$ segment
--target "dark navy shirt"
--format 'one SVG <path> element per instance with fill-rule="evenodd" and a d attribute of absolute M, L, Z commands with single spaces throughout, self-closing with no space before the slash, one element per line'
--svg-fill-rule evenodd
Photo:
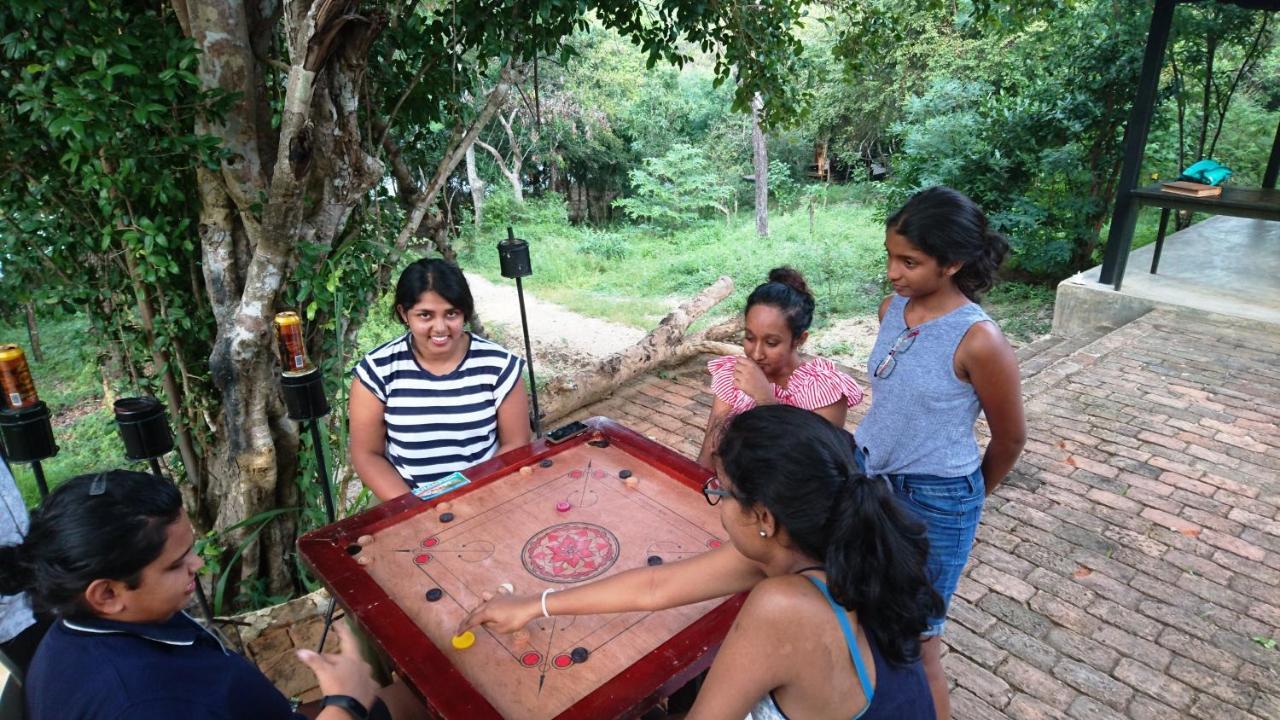
<path fill-rule="evenodd" d="M 179 613 L 163 624 L 122 623 L 101 619 L 61 619 L 51 627 L 39 647 L 24 684 L 29 720 L 290 720 L 301 718 L 292 712 L 289 701 L 249 661 L 224 647 L 219 640 L 184 613 Z"/>

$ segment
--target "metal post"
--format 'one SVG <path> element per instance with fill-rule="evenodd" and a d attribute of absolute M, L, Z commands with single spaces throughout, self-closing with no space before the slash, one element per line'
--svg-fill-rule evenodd
<path fill-rule="evenodd" d="M 1143 155 L 1153 113 L 1161 66 L 1169 37 L 1176 0 L 1156 0 L 1136 96 L 1129 116 L 1122 169 L 1117 184 L 1118 189 L 1099 281 L 1105 284 L 1113 284 L 1118 292 L 1123 275 L 1124 260 L 1129 251 L 1137 217 L 1137 205 L 1131 194 L 1137 185 Z"/>
<path fill-rule="evenodd" d="M 43 471 L 41 463 L 38 459 L 31 463 L 32 470 L 37 484 L 37 487 L 42 501 L 47 497 L 50 491 Z"/>
<path fill-rule="evenodd" d="M 530 336 L 528 326 L 521 277 L 515 277 L 522 324 L 522 328 L 526 349 L 526 354 L 530 384 L 530 391 L 533 415 L 533 427 L 537 438 L 542 437 L 541 423 L 538 403 Z"/>
<path fill-rule="evenodd" d="M 322 488 L 322 494 L 324 499 L 327 519 L 329 524 L 336 522 L 336 514 L 334 498 L 321 443 L 321 438 L 318 423 L 319 418 L 313 418 L 310 423 L 310 429 L 318 470 L 318 475 Z M 321 637 L 318 645 L 317 652 L 322 652 L 332 625 L 336 602 L 331 594 L 326 608 Z"/>
<path fill-rule="evenodd" d="M 1275 189 L 1277 181 L 1277 177 L 1280 172 L 1280 124 L 1278 124 L 1276 135 L 1266 169 L 1264 175 L 1262 186 L 1267 189 Z"/>
<path fill-rule="evenodd" d="M 310 427 L 313 446 L 316 457 L 319 476 L 321 480 L 322 492 L 325 504 L 326 516 L 329 524 L 336 522 L 335 504 L 323 451 L 317 418 L 311 421 Z"/>
<path fill-rule="evenodd" d="M 198 577 L 195 582 L 195 590 L 198 604 L 200 605 L 202 613 L 205 617 L 210 630 L 214 629 L 214 614 L 206 594 Z M 161 478 L 167 478 L 167 476 L 163 473 L 157 457 L 149 457 L 148 461 L 153 474 Z"/>

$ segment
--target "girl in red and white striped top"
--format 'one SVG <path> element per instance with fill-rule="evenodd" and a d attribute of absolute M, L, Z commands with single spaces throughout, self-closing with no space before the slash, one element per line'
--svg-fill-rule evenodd
<path fill-rule="evenodd" d="M 712 455 L 719 429 L 726 419 L 758 405 L 780 403 L 814 411 L 838 427 L 843 427 L 848 408 L 862 401 L 863 392 L 857 383 L 827 359 L 802 355 L 801 348 L 807 339 L 815 305 L 814 298 L 801 274 L 792 268 L 780 267 L 770 271 L 767 282 L 757 287 L 748 297 L 745 311 L 743 347 L 745 357 L 725 356 L 708 362 L 715 398 L 699 458 L 701 465 L 712 467 Z"/>

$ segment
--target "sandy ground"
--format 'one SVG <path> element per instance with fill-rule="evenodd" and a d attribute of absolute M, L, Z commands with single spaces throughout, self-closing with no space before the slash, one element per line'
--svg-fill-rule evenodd
<path fill-rule="evenodd" d="M 851 368 L 865 369 L 870 353 L 875 341 L 879 326 L 876 315 L 869 315 L 845 318 L 831 322 L 825 327 L 812 332 L 805 349 L 809 354 L 821 356 Z"/>
<path fill-rule="evenodd" d="M 634 344 L 644 337 L 645 332 L 632 327 L 584 316 L 556 304 L 537 299 L 526 290 L 525 303 L 534 353 L 535 372 L 539 375 L 555 375 L 576 370 Z M 477 309 L 491 338 L 523 356 L 524 350 L 519 304 L 514 284 L 498 285 L 476 274 L 466 273 Z"/>

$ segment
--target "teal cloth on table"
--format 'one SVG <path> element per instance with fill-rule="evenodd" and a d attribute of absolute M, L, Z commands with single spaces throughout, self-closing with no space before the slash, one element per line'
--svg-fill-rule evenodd
<path fill-rule="evenodd" d="M 1217 185 L 1228 179 L 1233 174 L 1230 169 L 1211 159 L 1203 159 L 1188 167 L 1179 175 L 1178 180 L 1197 182 L 1209 185 Z"/>

